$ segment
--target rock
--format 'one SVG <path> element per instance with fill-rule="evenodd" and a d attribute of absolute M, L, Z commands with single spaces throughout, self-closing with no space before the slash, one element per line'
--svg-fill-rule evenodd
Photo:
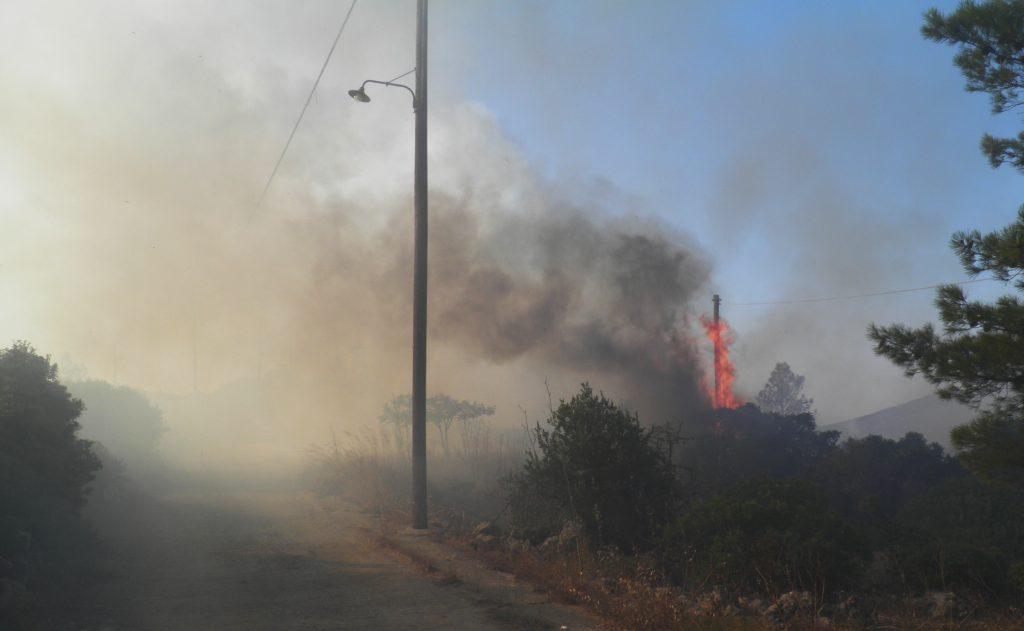
<path fill-rule="evenodd" d="M 723 600 L 720 590 L 716 587 L 711 591 L 700 594 L 697 599 L 697 607 L 702 615 L 713 615 L 720 610 Z"/>
<path fill-rule="evenodd" d="M 471 540 L 470 544 L 474 549 L 483 550 L 492 550 L 500 547 L 501 543 L 497 537 L 487 534 L 479 534 Z"/>
<path fill-rule="evenodd" d="M 813 599 L 810 592 L 800 592 L 792 591 L 783 594 L 765 610 L 765 615 L 776 620 L 781 621 L 789 618 L 799 610 L 803 609 L 807 609 L 813 606 Z"/>
<path fill-rule="evenodd" d="M 525 553 L 530 551 L 532 547 L 529 541 L 515 538 L 509 538 L 505 540 L 505 546 L 508 551 L 515 553 Z"/>
<path fill-rule="evenodd" d="M 542 552 L 565 551 L 581 537 L 582 533 L 582 524 L 574 519 L 565 523 L 559 533 L 547 539 L 541 544 L 540 549 Z"/>

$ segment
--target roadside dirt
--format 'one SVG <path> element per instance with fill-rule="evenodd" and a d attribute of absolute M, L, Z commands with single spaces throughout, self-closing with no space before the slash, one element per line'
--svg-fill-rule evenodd
<path fill-rule="evenodd" d="M 370 517 L 344 505 L 326 506 L 300 493 L 257 493 L 173 497 L 145 502 L 104 532 L 110 556 L 107 566 L 48 619 L 46 628 L 89 631 L 280 629 L 312 630 L 353 629 L 580 629 L 597 628 L 581 611 L 552 603 L 529 588 L 497 573 L 476 574 L 461 563 L 463 576 L 424 571 L 405 554 L 381 548 L 373 543 Z"/>

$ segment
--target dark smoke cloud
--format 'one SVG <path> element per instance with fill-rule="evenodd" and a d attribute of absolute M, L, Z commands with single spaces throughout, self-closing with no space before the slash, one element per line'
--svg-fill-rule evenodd
<path fill-rule="evenodd" d="M 580 373 L 619 377 L 627 391 L 621 393 L 657 415 L 679 414 L 698 405 L 699 360 L 689 336 L 695 298 L 708 281 L 709 267 L 688 240 L 657 225 L 602 218 L 600 212 L 558 205 L 527 216 L 511 216 L 484 230 L 474 218 L 474 210 L 449 203 L 434 204 L 439 208 L 434 274 L 433 331 L 439 338 L 500 363 L 524 355 Z"/>

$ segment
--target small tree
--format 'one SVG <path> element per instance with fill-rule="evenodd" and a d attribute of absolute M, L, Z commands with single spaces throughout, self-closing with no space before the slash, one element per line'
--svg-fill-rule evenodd
<path fill-rule="evenodd" d="M 785 416 L 791 416 L 801 414 L 810 413 L 813 400 L 803 395 L 804 377 L 793 372 L 787 362 L 781 362 L 776 364 L 767 382 L 756 398 L 757 405 L 762 411 Z"/>
<path fill-rule="evenodd" d="M 481 403 L 455 399 L 443 393 L 427 398 L 426 407 L 427 421 L 435 425 L 442 448 L 446 457 L 450 455 L 450 429 L 457 421 L 460 425 L 464 450 L 472 433 L 482 417 L 494 414 L 494 408 Z M 391 426 L 397 445 L 401 450 L 407 444 L 411 425 L 412 408 L 410 395 L 398 395 L 386 403 L 378 419 L 383 424 Z"/>
<path fill-rule="evenodd" d="M 452 425 L 458 418 L 461 410 L 460 402 L 445 394 L 440 394 L 428 398 L 426 404 L 427 421 L 436 426 L 445 458 L 450 456 L 450 450 L 449 431 Z"/>
<path fill-rule="evenodd" d="M 459 411 L 457 417 L 458 426 L 463 453 L 467 455 L 472 451 L 480 452 L 483 448 L 487 438 L 487 428 L 482 418 L 494 415 L 495 407 L 464 400 L 459 403 Z"/>

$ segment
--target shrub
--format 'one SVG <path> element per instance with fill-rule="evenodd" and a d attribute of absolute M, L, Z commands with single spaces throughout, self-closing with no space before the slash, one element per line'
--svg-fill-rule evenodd
<path fill-rule="evenodd" d="M 734 410 L 719 409 L 712 412 L 711 416 L 698 422 L 693 432 L 693 438 L 682 451 L 682 461 L 692 472 L 692 490 L 699 497 L 705 499 L 744 481 L 762 477 L 782 478 L 803 475 L 834 450 L 839 437 L 838 432 L 817 430 L 813 416 L 809 414 L 786 416 L 763 412 L 753 405 L 746 405 Z"/>
<path fill-rule="evenodd" d="M 908 588 L 921 590 L 936 589 L 952 590 L 965 588 L 993 593 L 1009 593 L 1016 590 L 1020 563 L 1024 563 L 1024 492 L 1014 485 L 986 483 L 976 478 L 964 476 L 947 480 L 908 502 L 896 517 L 897 532 L 887 551 L 897 573 Z"/>
<path fill-rule="evenodd" d="M 812 590 L 816 593 L 844 587 L 854 582 L 866 552 L 860 540 L 828 507 L 824 491 L 811 483 L 795 479 L 781 480 L 768 478 L 744 483 L 696 505 L 666 530 L 663 545 L 663 557 L 668 573 L 673 579 L 690 588 L 713 585 L 741 592 L 763 591 L 777 593 L 793 589 Z"/>
<path fill-rule="evenodd" d="M 648 544 L 670 515 L 674 479 L 666 459 L 652 444 L 650 431 L 641 426 L 636 416 L 618 407 L 601 394 L 596 394 L 588 384 L 583 384 L 579 393 L 568 401 L 562 400 L 549 419 L 550 430 L 537 425 L 534 431 L 539 452 L 530 453 L 522 470 L 508 479 L 511 513 L 510 525 L 515 535 L 536 541 L 556 533 L 566 519 L 578 518 L 589 541 L 597 546 L 612 545 L 624 550 L 636 550 Z"/>
<path fill-rule="evenodd" d="M 829 495 L 832 503 L 846 520 L 868 530 L 875 545 L 883 545 L 891 535 L 891 522 L 908 501 L 921 495 L 947 479 L 966 476 L 964 469 L 937 444 L 927 442 L 921 434 L 909 433 L 899 440 L 888 439 L 875 435 L 860 439 L 848 439 L 817 466 L 811 477 L 825 488 Z"/>
<path fill-rule="evenodd" d="M 60 518 L 59 514 L 74 515 L 84 503 L 87 485 L 101 465 L 87 442 L 75 436 L 79 428 L 76 419 L 82 411 L 82 402 L 72 398 L 57 379 L 57 368 L 45 357 L 40 356 L 26 343 L 18 343 L 0 351 L 0 557 L 15 553 L 25 536 L 43 528 L 42 522 Z"/>

